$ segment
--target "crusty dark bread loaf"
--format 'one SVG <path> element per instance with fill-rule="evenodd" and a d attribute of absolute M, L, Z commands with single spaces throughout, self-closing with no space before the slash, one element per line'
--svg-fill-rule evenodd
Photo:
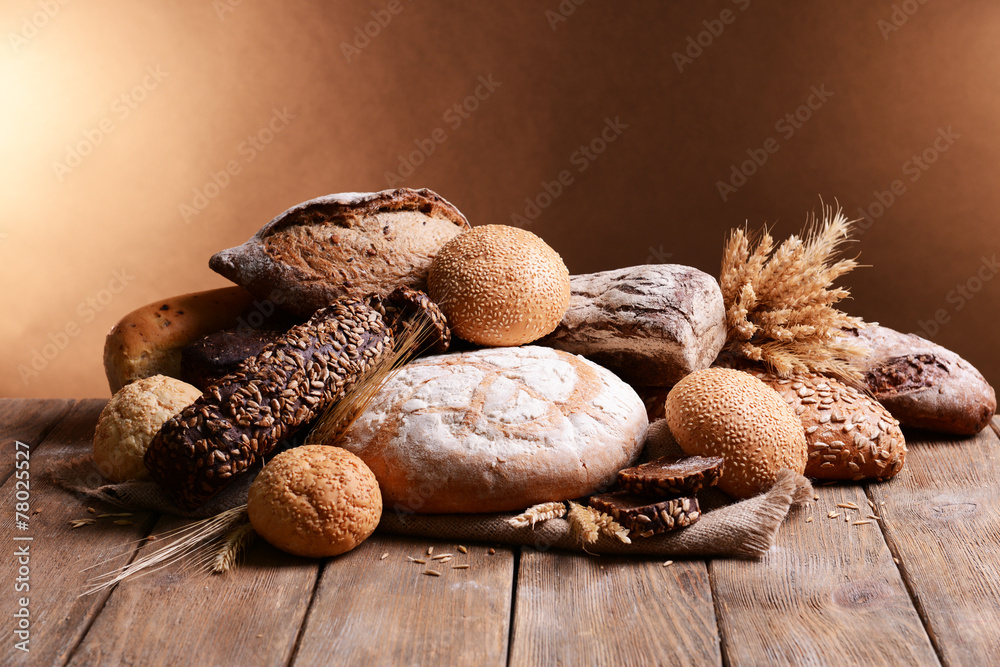
<path fill-rule="evenodd" d="M 154 480 L 184 509 L 196 508 L 290 435 L 344 395 L 357 379 L 392 347 L 393 335 L 379 313 L 364 302 L 345 299 L 317 312 L 307 323 L 292 328 L 258 355 L 242 363 L 237 371 L 214 384 L 196 401 L 165 423 L 145 453 L 145 464 Z"/>
<path fill-rule="evenodd" d="M 883 406 L 903 425 L 956 434 L 974 434 L 986 427 L 996 412 L 996 398 L 994 390 L 977 369 L 957 354 L 939 345 L 913 334 L 905 334 L 877 324 L 870 324 L 861 330 L 855 330 L 848 333 L 867 349 L 867 353 L 861 360 L 868 388 Z"/>
<path fill-rule="evenodd" d="M 694 268 L 680 265 L 645 265 L 570 277 L 571 294 L 569 307 L 558 328 L 537 343 L 584 356 L 611 370 L 624 380 L 636 386 L 671 386 L 693 371 L 708 367 L 717 356 L 726 339 L 725 308 L 720 288 L 715 278 Z"/>
<path fill-rule="evenodd" d="M 432 191 L 402 188 L 373 193 L 347 193 L 328 195 L 304 202 L 280 214 L 242 245 L 219 252 L 208 262 L 211 268 L 257 295 L 277 295 L 283 307 L 304 317 L 342 297 L 362 298 L 372 293 L 386 295 L 401 284 L 424 291 L 430 265 L 438 250 L 450 239 L 469 228 L 467 220 L 453 205 Z"/>

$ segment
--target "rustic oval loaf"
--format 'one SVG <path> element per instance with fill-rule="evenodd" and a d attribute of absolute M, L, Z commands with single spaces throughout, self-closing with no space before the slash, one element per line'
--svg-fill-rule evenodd
<path fill-rule="evenodd" d="M 370 294 L 385 295 L 401 285 L 424 291 L 430 265 L 438 250 L 449 240 L 469 227 L 467 220 L 453 205 L 432 191 L 401 188 L 372 193 L 344 193 L 327 195 L 301 203 L 276 217 L 242 245 L 219 252 L 210 259 L 209 267 L 259 296 L 278 299 L 284 308 L 303 317 L 341 297 L 362 298 Z"/>
<path fill-rule="evenodd" d="M 619 470 L 631 464 L 641 450 L 648 424 L 643 403 L 631 388 L 607 370 L 578 356 L 547 348 L 529 346 L 517 348 L 495 348 L 423 358 L 407 365 L 388 381 L 338 444 L 359 456 L 373 470 L 382 490 L 386 510 L 402 513 L 473 513 L 518 510 L 538 503 L 585 496 L 611 486 Z"/>
<path fill-rule="evenodd" d="M 904 438 L 897 421 L 882 405 L 853 388 L 833 379 L 815 375 L 804 375 L 786 379 L 759 372 L 754 374 L 778 392 L 793 409 L 802 422 L 809 452 L 805 475 L 816 479 L 837 480 L 887 479 L 895 475 L 902 469 L 907 451 Z"/>
<path fill-rule="evenodd" d="M 668 264 L 639 266 L 570 277 L 571 294 L 569 307 L 559 327 L 538 343 L 585 356 L 608 368 L 633 385 L 642 386 L 671 386 L 691 372 L 708 367 L 716 358 L 726 339 L 725 309 L 719 285 L 713 277 L 692 267 Z"/>
<path fill-rule="evenodd" d="M 861 361 L 868 387 L 879 402 L 903 425 L 956 434 L 975 434 L 987 426 L 997 409 L 995 391 L 974 366 L 954 352 L 914 334 L 905 334 L 877 324 L 868 324 L 864 329 L 849 332 L 866 351 Z"/>

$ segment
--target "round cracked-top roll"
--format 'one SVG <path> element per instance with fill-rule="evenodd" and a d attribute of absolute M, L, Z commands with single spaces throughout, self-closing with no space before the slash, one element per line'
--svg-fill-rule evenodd
<path fill-rule="evenodd" d="M 200 398 L 164 424 L 147 449 L 144 461 L 153 479 L 185 510 L 201 505 L 285 439 L 347 393 L 357 380 L 393 347 L 393 334 L 378 312 L 360 300 L 344 299 L 318 311 L 307 323 L 295 326 L 255 357 L 246 359 L 236 371 L 209 387 Z"/>
<path fill-rule="evenodd" d="M 619 470 L 633 463 L 643 445 L 648 423 L 643 403 L 634 390 L 609 371 L 581 357 L 549 348 L 531 346 L 516 348 L 496 348 L 422 358 L 405 366 L 386 383 L 338 444 L 362 458 L 379 480 L 386 511 L 401 513 L 473 513 L 518 510 L 537 503 L 585 496 L 611 486 Z"/>

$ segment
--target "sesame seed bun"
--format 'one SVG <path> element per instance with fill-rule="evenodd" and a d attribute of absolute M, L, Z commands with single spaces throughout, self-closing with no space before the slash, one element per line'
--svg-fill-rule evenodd
<path fill-rule="evenodd" d="M 484 225 L 461 234 L 445 244 L 432 263 L 428 279 L 429 294 L 445 313 L 453 332 L 465 341 L 488 346 L 514 346 L 532 342 L 553 331 L 565 315 L 570 299 L 569 272 L 559 254 L 533 233 L 513 227 L 501 225 Z"/>
<path fill-rule="evenodd" d="M 773 485 L 780 470 L 787 468 L 799 474 L 804 472 L 807 460 L 807 447 L 802 425 L 792 408 L 770 387 L 749 373 L 725 368 L 710 368 L 692 373 L 680 381 L 671 391 L 666 400 L 666 417 L 669 428 L 683 451 L 689 455 L 708 456 L 722 456 L 725 460 L 723 473 L 718 484 L 719 488 L 734 498 L 747 498 L 766 491 Z"/>

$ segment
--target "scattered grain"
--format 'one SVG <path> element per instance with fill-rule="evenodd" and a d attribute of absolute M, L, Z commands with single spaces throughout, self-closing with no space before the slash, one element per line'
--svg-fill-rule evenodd
<path fill-rule="evenodd" d="M 424 571 L 425 575 L 438 577 L 442 574 L 436 570 L 428 569 Z"/>

